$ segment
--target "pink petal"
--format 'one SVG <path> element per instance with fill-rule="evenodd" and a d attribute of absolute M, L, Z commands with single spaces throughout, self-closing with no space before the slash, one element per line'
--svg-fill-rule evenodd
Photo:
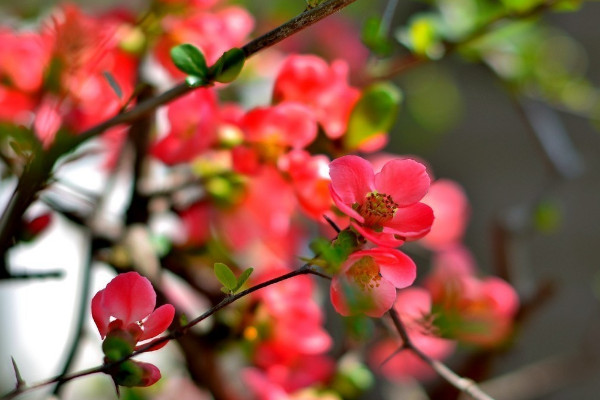
<path fill-rule="evenodd" d="M 139 361 L 132 361 L 142 368 L 143 373 L 140 382 L 137 386 L 144 387 L 150 386 L 157 382 L 161 378 L 161 374 L 159 369 L 155 365 Z"/>
<path fill-rule="evenodd" d="M 271 144 L 275 144 L 297 148 L 303 148 L 314 140 L 317 135 L 317 124 L 312 111 L 302 104 L 293 102 L 284 102 L 275 106 L 258 108 L 253 109 L 245 115 L 242 121 L 242 125 L 247 139 L 252 142 Z"/>
<path fill-rule="evenodd" d="M 426 167 L 422 164 L 416 161 L 408 159 L 398 159 L 387 162 L 379 173 L 375 175 L 375 186 L 378 192 L 390 195 L 401 208 L 417 202 L 427 193 L 430 183 L 430 179 L 426 171 Z"/>
<path fill-rule="evenodd" d="M 393 286 L 400 289 L 407 287 L 414 283 L 416 276 L 416 266 L 413 260 L 405 254 L 397 250 L 389 249 L 389 255 L 381 257 L 374 257 L 379 266 L 382 277 L 389 281 Z"/>
<path fill-rule="evenodd" d="M 153 311 L 148 318 L 143 324 L 144 330 L 140 340 L 145 340 L 156 336 L 163 332 L 168 328 L 172 321 L 175 313 L 175 308 L 170 304 L 166 304 Z"/>
<path fill-rule="evenodd" d="M 365 228 L 356 223 L 351 222 L 352 227 L 367 240 L 377 245 L 389 248 L 392 248 L 400 246 L 404 243 L 404 240 L 396 238 L 393 233 L 379 232 L 374 231 L 368 228 Z"/>
<path fill-rule="evenodd" d="M 99 331 L 101 338 L 105 337 L 108 331 L 108 326 L 110 322 L 110 313 L 104 308 L 103 303 L 103 295 L 105 290 L 103 289 L 96 293 L 92 299 L 91 304 L 91 311 L 93 319 Z"/>
<path fill-rule="evenodd" d="M 432 302 L 431 295 L 428 290 L 420 287 L 411 287 L 399 291 L 394 306 L 395 310 L 401 315 L 403 322 L 410 324 L 411 322 L 420 320 L 423 316 L 431 313 Z"/>
<path fill-rule="evenodd" d="M 340 276 L 333 277 L 330 289 L 330 297 L 335 310 L 340 314 L 344 316 L 356 315 L 362 313 L 374 317 L 380 317 L 393 306 L 396 296 L 396 290 L 392 284 L 383 278 L 379 282 L 379 286 L 367 291 L 363 291 L 357 286 Z M 347 295 L 357 295 L 359 304 L 358 306 L 354 306 L 348 303 Z"/>
<path fill-rule="evenodd" d="M 334 308 L 337 312 L 343 316 L 348 316 L 352 315 L 352 314 L 346 302 L 344 293 L 344 289 L 343 285 L 338 276 L 334 276 L 330 288 L 330 299 Z"/>
<path fill-rule="evenodd" d="M 489 277 L 482 282 L 482 286 L 487 296 L 494 302 L 495 312 L 505 317 L 509 318 L 514 316 L 518 310 L 519 306 L 519 298 L 514 288 L 502 279 L 495 277 Z"/>
<path fill-rule="evenodd" d="M 107 313 L 116 318 L 122 320 L 125 326 L 143 319 L 153 311 L 156 303 L 156 294 L 149 280 L 135 272 L 128 272 L 117 276 L 108 284 L 104 292 L 103 299 L 103 305 Z"/>
<path fill-rule="evenodd" d="M 359 223 L 364 223 L 364 218 L 356 211 L 342 201 L 333 189 L 330 183 L 329 188 L 331 196 L 335 204 L 341 212 L 352 218 L 356 219 Z"/>
<path fill-rule="evenodd" d="M 384 279 L 381 279 L 379 287 L 374 288 L 371 292 L 371 297 L 373 301 L 372 307 L 368 310 L 365 311 L 365 314 L 369 316 L 378 318 L 383 316 L 384 313 L 391 309 L 395 301 L 397 293 L 395 287 L 389 282 Z"/>
<path fill-rule="evenodd" d="M 330 163 L 331 188 L 341 202 L 350 207 L 355 203 L 362 204 L 365 199 L 366 194 L 374 190 L 374 182 L 375 176 L 371 164 L 363 158 L 357 156 L 349 155 L 338 158 Z"/>
<path fill-rule="evenodd" d="M 428 206 L 422 203 L 416 203 L 411 206 L 397 209 L 392 220 L 387 222 L 384 228 L 384 232 L 397 234 L 408 239 L 417 239 L 427 234 L 431 228 L 434 218 L 432 209 Z"/>

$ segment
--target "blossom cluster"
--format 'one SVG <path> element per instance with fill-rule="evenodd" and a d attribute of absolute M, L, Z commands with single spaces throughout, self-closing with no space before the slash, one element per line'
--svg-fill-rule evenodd
<path fill-rule="evenodd" d="M 152 113 L 144 144 L 135 149 L 147 169 L 133 188 L 145 209 L 149 252 L 142 255 L 182 278 L 195 295 L 177 294 L 178 301 L 155 308 L 158 300 L 151 282 L 134 271 L 119 274 L 91 299 L 91 313 L 103 343 L 104 362 L 116 386 L 151 386 L 162 374 L 153 364 L 130 360 L 137 350 L 158 350 L 146 345 L 170 326 L 176 313 L 197 299 L 216 307 L 223 294 L 234 295 L 230 287 L 220 288 L 211 266 L 225 262 L 237 273 L 253 265 L 252 285 L 293 271 L 300 254 L 310 248 L 315 252 L 302 260 L 331 277 L 328 299 L 334 311 L 343 316 L 365 315 L 377 319 L 393 308 L 399 313 L 414 343 L 433 359 L 449 356 L 458 341 L 481 346 L 495 346 L 509 339 L 519 300 L 509 284 L 497 278 L 481 278 L 466 248 L 461 243 L 468 216 L 467 196 L 451 181 L 432 181 L 427 166 L 413 157 L 391 156 L 379 163 L 373 153 L 386 145 L 388 124 L 397 111 L 398 91 L 390 84 L 360 87 L 351 82 L 349 62 L 314 55 L 278 52 L 272 77 L 249 62 L 235 85 L 208 84 L 195 88 Z M 171 48 L 185 43 L 195 46 L 212 67 L 227 50 L 242 46 L 254 30 L 254 19 L 245 8 L 218 0 L 153 0 L 144 19 L 122 10 L 92 17 L 73 5 L 60 6 L 36 31 L 26 33 L 0 27 L 0 122 L 24 128 L 39 155 L 63 150 L 64 142 L 116 115 L 134 108 L 141 92 L 164 83 L 174 84 L 187 77 L 172 60 Z M 332 355 L 333 339 L 324 326 L 326 303 L 312 277 L 298 276 L 283 283 L 273 284 L 231 306 L 232 314 L 216 317 L 208 333 L 188 333 L 212 359 L 234 347 L 242 350 L 242 377 L 255 399 L 338 399 L 322 388 L 335 387 L 345 373 Z M 100 144 L 104 152 L 103 172 L 116 175 L 117 161 L 127 157 L 126 139 L 135 147 L 134 129 L 121 125 L 104 132 Z M 143 271 L 133 250 L 119 236 L 100 257 L 118 272 L 124 269 Z M 427 368 L 405 351 L 388 361 L 382 371 L 389 378 L 427 375 Z M 420 246 L 431 251 L 433 268 L 424 279 L 408 252 L 399 247 Z M 373 370 L 400 346 L 397 340 L 385 339 L 371 345 Z M 242 101 L 250 85 L 262 80 L 269 88 L 269 98 L 260 103 Z M 34 237 L 50 223 L 49 214 L 24 224 L 22 237 Z M 23 152 L 12 146 L 4 158 L 26 162 Z M 166 234 L 155 229 L 156 222 L 171 221 Z M 373 98 L 390 106 L 384 110 L 372 110 Z M 147 181 L 161 182 L 144 193 Z M 356 44 L 353 53 L 365 51 Z M 326 245 L 313 239 L 325 237 Z"/>

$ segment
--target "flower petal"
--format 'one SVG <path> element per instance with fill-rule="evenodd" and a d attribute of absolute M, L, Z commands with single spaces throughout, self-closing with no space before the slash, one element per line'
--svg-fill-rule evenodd
<path fill-rule="evenodd" d="M 403 207 L 410 205 L 417 202 L 424 197 L 428 190 L 430 185 L 430 179 L 426 171 L 426 167 L 422 164 L 416 161 L 409 159 L 397 159 L 387 162 L 379 173 L 375 175 L 375 187 L 378 192 L 390 195 L 398 206 Z"/>
<path fill-rule="evenodd" d="M 393 233 L 377 232 L 371 229 L 362 227 L 358 223 L 351 222 L 352 227 L 367 240 L 377 245 L 382 246 L 388 248 L 392 248 L 400 246 L 404 243 L 404 240 L 396 238 Z"/>
<path fill-rule="evenodd" d="M 363 290 L 341 275 L 333 277 L 330 292 L 330 297 L 335 310 L 340 314 L 344 316 L 356 315 L 362 313 L 374 317 L 380 317 L 393 306 L 396 296 L 396 290 L 392 284 L 383 278 L 379 282 L 379 286 L 363 292 Z"/>
<path fill-rule="evenodd" d="M 139 384 L 135 385 L 136 386 L 145 387 L 150 386 L 157 382 L 161 377 L 160 370 L 156 366 L 152 364 L 139 361 L 133 361 L 141 368 L 143 372 Z"/>
<path fill-rule="evenodd" d="M 397 250 L 389 249 L 389 255 L 382 257 L 375 257 L 376 262 L 379 264 L 380 272 L 383 278 L 387 280 L 395 287 L 400 289 L 410 286 L 416 280 L 416 266 L 413 260 L 405 254 Z"/>
<path fill-rule="evenodd" d="M 411 206 L 397 209 L 392 220 L 388 221 L 383 231 L 387 233 L 394 233 L 409 239 L 417 239 L 426 235 L 431 228 L 434 219 L 433 210 L 428 206 L 423 203 L 416 203 Z"/>
<path fill-rule="evenodd" d="M 105 337 L 108 331 L 108 326 L 110 322 L 110 314 L 103 305 L 103 297 L 105 290 L 103 289 L 96 293 L 92 299 L 91 304 L 91 311 L 93 319 L 96 325 L 101 336 L 101 339 Z"/>
<path fill-rule="evenodd" d="M 156 303 L 156 294 L 149 280 L 136 272 L 130 272 L 117 275 L 105 288 L 103 298 L 103 305 L 107 313 L 116 318 L 121 320 L 125 326 L 143 319 L 153 311 Z"/>
<path fill-rule="evenodd" d="M 369 316 L 378 318 L 383 316 L 384 313 L 391 309 L 395 301 L 397 292 L 395 288 L 389 281 L 382 279 L 380 283 L 379 287 L 374 288 L 371 293 L 372 304 L 370 309 L 365 310 L 365 314 Z"/>
<path fill-rule="evenodd" d="M 335 193 L 334 202 L 337 199 L 350 208 L 355 203 L 363 204 L 366 194 L 374 190 L 374 182 L 375 176 L 371 164 L 363 158 L 357 156 L 349 155 L 338 158 L 330 163 L 331 190 Z"/>
<path fill-rule="evenodd" d="M 144 330 L 140 340 L 145 340 L 156 336 L 163 332 L 168 328 L 172 321 L 175 313 L 175 308 L 170 304 L 166 304 L 161 306 L 155 310 L 150 314 L 148 318 L 143 324 Z"/>

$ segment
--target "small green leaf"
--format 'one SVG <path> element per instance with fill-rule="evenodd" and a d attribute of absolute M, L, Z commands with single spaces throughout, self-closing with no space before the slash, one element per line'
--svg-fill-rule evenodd
<path fill-rule="evenodd" d="M 112 74 L 108 71 L 103 71 L 103 75 L 119 99 L 122 99 L 123 95 L 123 93 L 118 83 Z"/>
<path fill-rule="evenodd" d="M 352 111 L 349 121 L 347 133 L 344 137 L 344 143 L 347 149 L 356 149 L 364 146 L 384 135 L 391 127 L 398 112 L 402 96 L 400 90 L 392 84 L 384 82 L 372 85 L 366 89 Z"/>
<path fill-rule="evenodd" d="M 210 72 L 212 77 L 218 82 L 227 83 L 234 81 L 242 70 L 245 60 L 245 55 L 242 49 L 236 48 L 232 48 L 222 55 L 211 68 Z"/>
<path fill-rule="evenodd" d="M 208 70 L 205 59 L 203 55 L 198 48 L 190 44 L 182 44 L 172 48 L 170 52 L 172 61 L 177 67 L 177 68 L 186 73 L 202 79 L 206 78 Z"/>
<path fill-rule="evenodd" d="M 180 326 L 184 326 L 188 324 L 188 319 L 186 314 L 184 313 L 182 313 L 179 318 L 179 320 Z"/>
<path fill-rule="evenodd" d="M 361 37 L 364 44 L 375 54 L 382 57 L 389 56 L 393 50 L 391 41 L 382 34 L 381 25 L 381 20 L 377 17 L 371 17 L 366 20 L 363 26 Z"/>
<path fill-rule="evenodd" d="M 226 265 L 222 263 L 214 263 L 214 271 L 217 278 L 221 284 L 223 284 L 224 288 L 230 292 L 234 291 L 237 284 L 237 280 L 234 274 L 230 268 Z"/>
<path fill-rule="evenodd" d="M 252 267 L 243 271 L 237 280 L 236 288 L 232 291 L 235 293 L 240 289 L 249 278 L 251 275 L 254 269 Z"/>

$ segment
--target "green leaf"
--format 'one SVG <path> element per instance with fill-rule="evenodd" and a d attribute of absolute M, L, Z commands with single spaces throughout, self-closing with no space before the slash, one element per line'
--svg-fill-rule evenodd
<path fill-rule="evenodd" d="M 392 44 L 389 39 L 382 35 L 381 24 L 380 18 L 376 17 L 371 17 L 366 20 L 363 26 L 361 37 L 364 44 L 375 54 L 382 57 L 389 56 L 392 51 Z"/>
<path fill-rule="evenodd" d="M 182 44 L 172 48 L 170 52 L 173 63 L 182 71 L 203 80 L 207 77 L 208 70 L 205 59 L 203 55 L 198 48 L 190 44 Z"/>
<path fill-rule="evenodd" d="M 399 89 L 390 83 L 383 82 L 372 85 L 366 89 L 352 111 L 349 122 L 347 133 L 344 137 L 344 143 L 347 149 L 351 150 L 366 146 L 382 137 L 391 128 L 399 109 L 399 106 L 402 99 L 402 95 Z"/>
<path fill-rule="evenodd" d="M 214 79 L 215 81 L 223 83 L 228 83 L 235 80 L 243 68 L 245 60 L 245 55 L 242 49 L 236 48 L 232 48 L 223 54 L 210 69 L 210 74 Z"/>
<path fill-rule="evenodd" d="M 244 285 L 251 275 L 254 269 L 251 267 L 242 272 L 238 279 L 237 278 L 237 283 L 235 289 L 232 291 L 235 293 Z"/>
<path fill-rule="evenodd" d="M 221 284 L 223 284 L 224 288 L 231 292 L 235 290 L 237 284 L 237 280 L 234 274 L 230 268 L 226 265 L 222 263 L 214 263 L 214 271 L 217 278 Z"/>
<path fill-rule="evenodd" d="M 184 326 L 188 324 L 188 318 L 186 314 L 184 313 L 182 313 L 179 318 L 179 322 L 181 326 Z"/>

